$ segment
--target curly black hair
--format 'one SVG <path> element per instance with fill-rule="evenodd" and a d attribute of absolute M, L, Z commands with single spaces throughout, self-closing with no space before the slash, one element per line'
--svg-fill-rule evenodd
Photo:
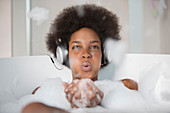
<path fill-rule="evenodd" d="M 120 30 L 119 20 L 117 16 L 111 12 L 104 8 L 100 6 L 97 6 L 93 4 L 86 4 L 82 5 L 78 5 L 66 8 L 58 15 L 51 26 L 50 30 L 48 34 L 46 43 L 47 45 L 48 50 L 53 53 L 56 58 L 56 50 L 57 46 L 62 46 L 66 48 L 68 51 L 68 45 L 71 35 L 76 31 L 84 27 L 93 29 L 98 35 L 100 38 L 102 45 L 102 65 L 103 63 L 102 67 L 107 65 L 109 63 L 107 57 L 105 57 L 104 50 L 104 43 L 107 38 L 111 38 L 117 40 L 121 39 L 120 38 L 119 32 Z M 69 60 L 63 62 L 63 65 L 66 65 L 68 68 L 69 66 L 68 61 Z M 67 58 L 68 60 L 68 55 L 67 54 Z"/>

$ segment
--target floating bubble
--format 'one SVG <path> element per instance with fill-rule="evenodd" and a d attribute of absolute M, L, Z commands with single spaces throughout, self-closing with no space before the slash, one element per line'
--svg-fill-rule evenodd
<path fill-rule="evenodd" d="M 28 17 L 37 22 L 35 23 L 39 26 L 40 25 L 49 18 L 49 10 L 44 8 L 38 7 L 33 8 L 28 14 Z"/>
<path fill-rule="evenodd" d="M 51 25 L 50 29 L 50 33 L 53 34 L 55 34 L 57 30 L 56 29 L 56 25 Z"/>
<path fill-rule="evenodd" d="M 106 53 L 106 57 L 107 56 L 109 61 L 117 65 L 120 64 L 123 58 L 123 56 L 125 52 L 126 44 L 124 42 L 111 39 L 112 38 L 110 38 L 106 40 L 104 44 L 105 49 Z"/>
<path fill-rule="evenodd" d="M 61 41 L 60 37 L 58 41 L 61 42 Z"/>
<path fill-rule="evenodd" d="M 79 5 L 76 9 L 77 13 L 79 17 L 83 17 L 85 13 L 84 8 L 80 6 Z"/>

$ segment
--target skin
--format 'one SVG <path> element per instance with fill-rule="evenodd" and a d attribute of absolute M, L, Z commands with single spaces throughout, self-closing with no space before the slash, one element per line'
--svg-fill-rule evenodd
<path fill-rule="evenodd" d="M 138 85 L 134 80 L 128 79 L 122 79 L 121 81 L 123 82 L 124 86 L 132 90 L 138 90 Z"/>
<path fill-rule="evenodd" d="M 73 100 L 73 96 L 76 99 L 81 99 L 81 96 L 79 87 L 78 87 L 81 82 L 80 80 L 83 79 L 90 79 L 93 81 L 97 80 L 98 78 L 98 73 L 100 69 L 101 65 L 102 55 L 101 46 L 101 42 L 99 37 L 96 32 L 91 29 L 87 28 L 81 28 L 81 29 L 72 34 L 69 43 L 69 58 L 70 68 L 72 71 L 73 81 L 71 84 L 63 83 L 63 84 L 65 87 L 65 92 L 67 96 L 66 96 L 69 102 L 71 103 L 72 107 L 76 107 L 77 108 L 79 106 L 76 106 Z M 102 92 L 95 86 L 93 82 L 90 82 L 85 85 L 92 94 L 90 97 L 88 92 L 86 95 L 88 98 L 87 98 L 90 102 L 89 106 L 88 104 L 87 106 L 91 107 L 96 105 L 100 103 L 99 99 L 97 97 L 98 94 L 101 97 L 99 98 L 103 98 L 103 92 Z"/>
<path fill-rule="evenodd" d="M 74 33 L 72 35 L 69 42 L 69 58 L 70 68 L 72 72 L 73 79 L 72 83 L 69 84 L 65 82 L 63 82 L 63 86 L 65 87 L 65 91 L 67 100 L 69 101 L 73 109 L 74 108 L 78 108 L 78 106 L 74 103 L 73 98 L 76 99 L 81 100 L 81 92 L 80 94 L 81 89 L 79 89 L 79 85 L 81 84 L 81 79 L 91 79 L 91 81 L 86 84 L 86 86 L 88 90 L 86 94 L 87 98 L 90 102 L 87 106 L 88 107 L 92 107 L 98 105 L 103 97 L 104 96 L 103 92 L 98 89 L 93 82 L 97 80 L 98 78 L 98 73 L 100 69 L 101 65 L 102 55 L 101 46 L 101 42 L 96 32 L 91 29 L 87 28 L 82 28 L 80 29 Z M 49 113 L 58 112 L 63 113 L 67 113 L 69 112 L 58 108 L 51 107 L 41 103 L 32 103 L 30 104 L 29 104 L 23 108 L 22 113 Z M 130 79 L 121 79 L 122 83 L 128 88 L 132 90 L 138 90 L 138 86 L 136 82 Z M 37 91 L 39 87 L 33 91 L 33 94 Z M 87 95 L 91 92 L 92 96 Z M 98 99 L 97 97 L 98 95 L 101 99 Z"/>
<path fill-rule="evenodd" d="M 97 80 L 98 76 L 98 72 L 101 66 L 102 53 L 101 50 L 101 42 L 98 35 L 97 36 L 96 32 L 91 29 L 87 28 L 81 28 L 81 29 L 72 34 L 71 38 L 69 42 L 69 58 L 70 68 L 72 71 L 72 75 L 74 80 L 77 79 L 82 79 L 86 78 L 90 79 L 94 81 Z M 87 62 L 91 64 L 91 69 L 87 71 L 84 71 L 82 68 L 82 64 L 85 62 Z"/>
<path fill-rule="evenodd" d="M 81 95 L 79 87 L 78 88 L 81 79 L 83 79 L 87 78 L 92 80 L 93 81 L 97 80 L 98 78 L 98 73 L 100 69 L 101 65 L 102 54 L 101 47 L 101 42 L 99 37 L 96 32 L 91 29 L 87 28 L 81 28 L 81 29 L 72 34 L 71 38 L 69 42 L 69 57 L 70 69 L 72 70 L 73 82 L 70 84 L 63 82 L 63 84 L 65 87 L 66 98 L 67 98 L 73 108 L 75 107 L 78 108 L 78 106 L 76 106 L 73 100 L 73 98 L 82 100 L 81 99 Z M 88 89 L 88 91 L 86 95 L 86 96 L 90 98 L 86 98 L 90 101 L 90 104 L 86 106 L 88 107 L 92 107 L 97 105 L 101 102 L 100 101 L 97 97 L 98 94 L 102 100 L 104 95 L 103 92 L 98 89 L 97 86 L 94 85 L 93 82 L 88 83 L 90 84 L 86 84 Z M 125 79 L 121 80 L 126 87 L 132 90 L 138 90 L 138 87 L 136 82 L 130 79 Z M 85 62 L 89 62 L 91 68 L 87 70 L 89 71 L 83 69 L 82 64 Z M 88 93 L 89 92 L 91 92 L 93 96 L 89 96 Z M 93 87 L 95 87 L 94 89 L 93 91 Z"/>
<path fill-rule="evenodd" d="M 62 109 L 49 106 L 46 105 L 42 103 L 36 102 L 29 104 L 25 107 L 22 109 L 22 113 L 69 113 L 69 112 Z"/>

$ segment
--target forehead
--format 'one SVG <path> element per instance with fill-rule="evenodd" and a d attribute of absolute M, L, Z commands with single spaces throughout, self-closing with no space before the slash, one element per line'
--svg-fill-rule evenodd
<path fill-rule="evenodd" d="M 100 39 L 97 33 L 93 30 L 89 28 L 82 28 L 72 34 L 70 39 L 69 43 L 72 43 L 74 41 L 86 42 L 97 41 L 100 43 L 101 43 Z"/>

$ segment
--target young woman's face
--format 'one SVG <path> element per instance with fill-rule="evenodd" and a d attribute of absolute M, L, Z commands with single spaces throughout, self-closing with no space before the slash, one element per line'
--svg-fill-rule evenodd
<path fill-rule="evenodd" d="M 102 53 L 101 48 L 101 42 L 98 35 L 97 36 L 96 32 L 89 28 L 82 28 L 72 34 L 69 43 L 69 58 L 70 68 L 72 71 L 73 80 L 74 79 L 82 79 L 87 78 L 93 80 L 97 80 L 98 76 L 98 72 L 101 66 Z"/>

